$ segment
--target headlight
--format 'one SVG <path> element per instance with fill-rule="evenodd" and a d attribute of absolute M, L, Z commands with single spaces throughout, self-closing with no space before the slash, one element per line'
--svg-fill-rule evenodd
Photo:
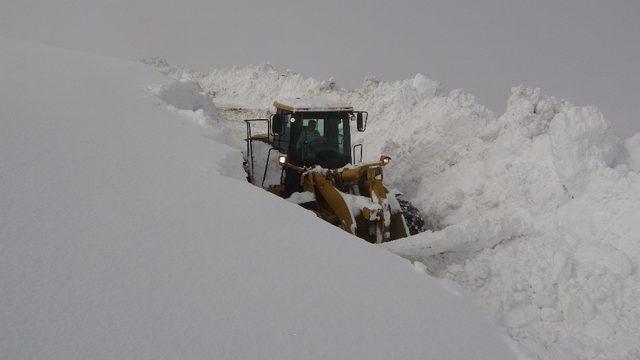
<path fill-rule="evenodd" d="M 380 158 L 380 162 L 382 165 L 386 165 L 390 162 L 391 158 L 387 156 L 383 155 Z"/>
<path fill-rule="evenodd" d="M 279 155 L 278 158 L 278 163 L 281 165 L 285 165 L 287 162 L 287 155 Z"/>

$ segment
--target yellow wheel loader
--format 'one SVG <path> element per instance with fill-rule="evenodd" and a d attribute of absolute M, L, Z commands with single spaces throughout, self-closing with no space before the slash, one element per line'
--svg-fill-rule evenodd
<path fill-rule="evenodd" d="M 247 127 L 247 146 L 245 156 L 245 167 L 250 182 L 263 186 L 267 177 L 273 180 L 265 187 L 269 192 L 290 200 L 315 213 L 323 219 L 361 238 L 373 243 L 379 243 L 406 237 L 410 234 L 399 200 L 384 185 L 383 167 L 390 162 L 390 157 L 382 156 L 377 162 L 356 165 L 354 159 L 358 150 L 362 161 L 362 144 L 351 146 L 351 124 L 355 121 L 357 131 L 365 131 L 368 113 L 363 111 L 354 111 L 351 106 L 336 103 L 323 99 L 293 99 L 273 102 L 277 112 L 268 119 L 253 119 L 245 120 Z M 254 135 L 251 128 L 261 122 L 268 132 Z"/>

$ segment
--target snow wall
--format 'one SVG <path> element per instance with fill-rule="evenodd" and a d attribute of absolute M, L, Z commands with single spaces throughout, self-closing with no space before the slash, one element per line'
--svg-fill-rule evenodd
<path fill-rule="evenodd" d="M 289 71 L 279 71 L 269 64 L 201 72 L 169 65 L 160 58 L 143 60 L 169 76 L 196 81 L 221 106 L 269 109 L 273 98 L 323 96 L 341 99 L 369 112 L 369 125 L 366 132 L 357 136 L 364 145 L 367 159 L 375 159 L 381 152 L 393 158 L 386 171 L 387 182 L 401 191 L 423 212 L 432 230 L 407 239 L 383 245 L 388 250 L 425 264 L 430 274 L 457 282 L 480 302 L 487 314 L 505 326 L 511 335 L 534 357 L 548 359 L 639 359 L 640 279 L 637 271 L 640 261 L 640 133 L 624 141 L 613 135 L 610 124 L 595 107 L 577 106 L 544 94 L 541 90 L 519 86 L 512 89 L 504 114 L 499 117 L 475 101 L 473 96 L 461 90 L 448 91 L 439 83 L 420 74 L 411 79 L 388 83 L 369 77 L 358 90 L 339 89 L 334 80 L 320 81 Z"/>
<path fill-rule="evenodd" d="M 221 127 L 211 100 L 195 81 L 174 82 L 139 63 L 0 38 L 0 180 L 0 359 L 418 359 L 514 359 L 508 339 L 482 317 L 472 300 L 440 285 L 440 281 L 422 274 L 409 262 L 363 242 L 291 204 L 246 183 L 240 149 L 227 145 L 229 130 Z"/>

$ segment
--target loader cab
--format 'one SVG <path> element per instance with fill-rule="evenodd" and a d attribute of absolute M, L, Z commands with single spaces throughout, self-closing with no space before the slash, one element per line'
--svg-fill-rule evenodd
<path fill-rule="evenodd" d="M 309 104 L 302 106 L 298 103 L 292 102 L 287 103 L 275 102 L 276 112 L 272 120 L 272 127 L 274 135 L 273 146 L 280 152 L 288 155 L 288 162 L 295 166 L 306 167 L 319 165 L 324 168 L 340 168 L 352 162 L 350 122 L 356 119 L 356 114 L 351 107 L 335 105 L 331 106 L 313 106 Z"/>
<path fill-rule="evenodd" d="M 352 163 L 351 130 L 350 123 L 357 120 L 358 130 L 363 131 L 362 120 L 362 113 L 354 112 L 353 107 L 337 104 L 329 104 L 325 102 L 321 104 L 315 104 L 308 100 L 297 100 L 275 101 L 276 114 L 272 117 L 273 141 L 273 147 L 281 153 L 287 154 L 288 163 L 300 167 L 307 167 L 318 166 L 331 169 L 340 168 Z M 301 190 L 299 183 L 299 174 L 287 169 L 285 173 L 285 192 L 289 193 Z"/>

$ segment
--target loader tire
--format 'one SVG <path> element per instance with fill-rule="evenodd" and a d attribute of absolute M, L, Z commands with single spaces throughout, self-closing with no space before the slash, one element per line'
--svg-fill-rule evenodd
<path fill-rule="evenodd" d="M 410 235 L 414 235 L 427 230 L 425 222 L 421 212 L 412 204 L 408 201 L 398 197 L 398 200 L 404 216 L 407 226 L 409 229 Z"/>

